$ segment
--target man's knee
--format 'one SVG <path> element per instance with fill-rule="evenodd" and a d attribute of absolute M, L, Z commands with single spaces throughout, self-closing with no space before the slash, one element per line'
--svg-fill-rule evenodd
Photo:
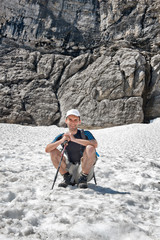
<path fill-rule="evenodd" d="M 85 150 L 87 154 L 91 155 L 90 154 L 92 155 L 93 154 L 95 154 L 95 147 L 91 145 L 87 145 L 86 148 L 86 150 Z"/>
<path fill-rule="evenodd" d="M 60 151 L 57 149 L 55 149 L 50 152 L 51 159 L 56 158 L 60 155 Z"/>
<path fill-rule="evenodd" d="M 95 147 L 91 145 L 87 145 L 82 158 L 81 160 L 83 164 L 84 163 L 85 165 L 85 162 L 89 163 L 89 162 L 93 164 L 94 165 L 96 161 L 96 152 Z"/>

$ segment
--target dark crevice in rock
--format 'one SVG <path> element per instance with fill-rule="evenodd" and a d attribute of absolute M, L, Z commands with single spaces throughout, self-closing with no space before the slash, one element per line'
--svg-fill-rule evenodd
<path fill-rule="evenodd" d="M 58 16 L 58 18 L 61 18 L 62 16 L 63 11 L 64 7 L 64 0 L 62 0 L 62 6 Z"/>
<path fill-rule="evenodd" d="M 149 119 L 146 115 L 146 108 L 148 101 L 148 97 L 149 95 L 152 76 L 152 68 L 150 64 L 150 62 L 146 61 L 146 68 L 145 77 L 146 75 L 145 81 L 145 85 L 144 90 L 142 95 L 143 101 L 143 105 L 144 119 L 144 123 L 149 123 L 150 121 L 150 116 Z"/>
<path fill-rule="evenodd" d="M 26 111 L 26 103 L 24 99 L 21 101 L 22 107 L 22 111 Z"/>
<path fill-rule="evenodd" d="M 144 10 L 144 12 L 141 18 L 141 21 L 140 22 L 142 30 L 144 29 L 145 20 L 146 14 L 148 7 L 145 7 Z"/>
<path fill-rule="evenodd" d="M 59 125 L 59 123 L 61 116 L 61 109 L 60 102 L 58 96 L 58 91 L 60 87 L 60 82 L 66 67 L 67 66 L 64 66 L 61 72 L 61 73 L 58 78 L 56 82 L 52 88 L 52 89 L 54 93 L 58 103 L 58 107 L 60 115 L 60 116 L 56 121 L 55 123 L 54 121 L 54 124 Z"/>
<path fill-rule="evenodd" d="M 122 11 L 122 15 L 125 16 L 129 16 L 132 12 L 132 11 L 136 9 L 136 5 L 134 6 L 129 6 Z M 121 20 L 120 19 L 120 21 L 121 21 Z M 117 21 L 117 23 L 118 23 L 118 22 Z"/>

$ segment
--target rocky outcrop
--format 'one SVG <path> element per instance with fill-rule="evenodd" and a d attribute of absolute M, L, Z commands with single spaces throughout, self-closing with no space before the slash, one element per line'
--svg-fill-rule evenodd
<path fill-rule="evenodd" d="M 105 55 L 99 57 L 91 64 L 82 71 L 75 74 L 71 77 L 67 75 L 64 82 L 64 78 L 58 91 L 58 98 L 60 102 L 62 113 L 62 123 L 65 117 L 64 115 L 72 102 L 72 107 L 77 108 L 82 112 L 82 118 L 85 125 L 90 126 L 99 127 L 116 125 L 135 122 L 143 122 L 143 104 L 142 97 L 145 85 L 145 72 L 146 60 L 138 51 L 125 49 L 121 49 L 112 57 Z"/>
<path fill-rule="evenodd" d="M 147 88 L 148 91 L 146 95 L 145 108 L 145 110 L 144 111 L 146 120 L 150 120 L 152 118 L 156 118 L 160 116 L 160 54 L 157 54 L 151 58 L 151 72 L 150 81 Z"/>
<path fill-rule="evenodd" d="M 86 127 L 103 127 L 148 121 L 153 118 L 160 116 L 160 29 L 159 17 L 160 5 L 158 0 L 154 1 L 146 0 L 140 2 L 136 1 L 96 0 L 55 1 L 31 0 L 2 0 L 2 6 L 0 10 L 0 98 L 1 102 L 0 109 L 0 122 L 42 125 L 57 124 L 64 127 L 65 112 L 70 108 L 78 108 L 82 116 L 82 125 Z"/>

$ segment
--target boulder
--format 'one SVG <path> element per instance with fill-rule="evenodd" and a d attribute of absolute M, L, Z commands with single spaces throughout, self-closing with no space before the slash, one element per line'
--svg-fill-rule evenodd
<path fill-rule="evenodd" d="M 61 111 L 60 127 L 64 125 L 66 111 L 71 108 L 78 108 L 81 113 L 84 127 L 104 127 L 135 122 L 143 122 L 143 100 L 142 96 L 145 84 L 145 66 L 146 62 L 144 56 L 139 53 L 138 51 L 129 49 L 122 49 L 117 52 L 113 58 L 104 55 L 98 58 L 83 71 L 79 71 L 73 76 L 67 79 L 59 89 L 57 95 L 60 103 Z M 75 64 L 71 62 L 72 66 Z"/>
<path fill-rule="evenodd" d="M 53 83 L 47 79 L 50 74 L 53 70 L 54 60 L 54 56 L 46 54 L 47 55 L 42 55 L 38 52 L 31 52 L 27 50 L 21 49 L 14 49 L 9 52 L 1 57 L 2 63 L 1 67 L 0 88 L 1 89 L 0 94 L 1 105 L 0 110 L 0 122 L 15 123 L 27 124 L 42 125 L 50 125 L 57 122 L 60 118 L 59 105 L 56 94 L 53 90 Z"/>

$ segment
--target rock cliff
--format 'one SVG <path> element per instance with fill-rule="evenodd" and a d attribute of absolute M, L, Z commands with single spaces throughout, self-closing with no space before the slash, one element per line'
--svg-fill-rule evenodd
<path fill-rule="evenodd" d="M 105 127 L 133 123 L 140 123 L 160 116 L 160 0 L 144 0 L 140 1 L 120 0 L 26 0 L 1 0 L 0 19 L 0 122 L 42 125 L 48 125 L 55 124 L 63 126 L 66 111 L 70 108 L 78 108 L 82 116 L 82 125 L 86 127 Z"/>

